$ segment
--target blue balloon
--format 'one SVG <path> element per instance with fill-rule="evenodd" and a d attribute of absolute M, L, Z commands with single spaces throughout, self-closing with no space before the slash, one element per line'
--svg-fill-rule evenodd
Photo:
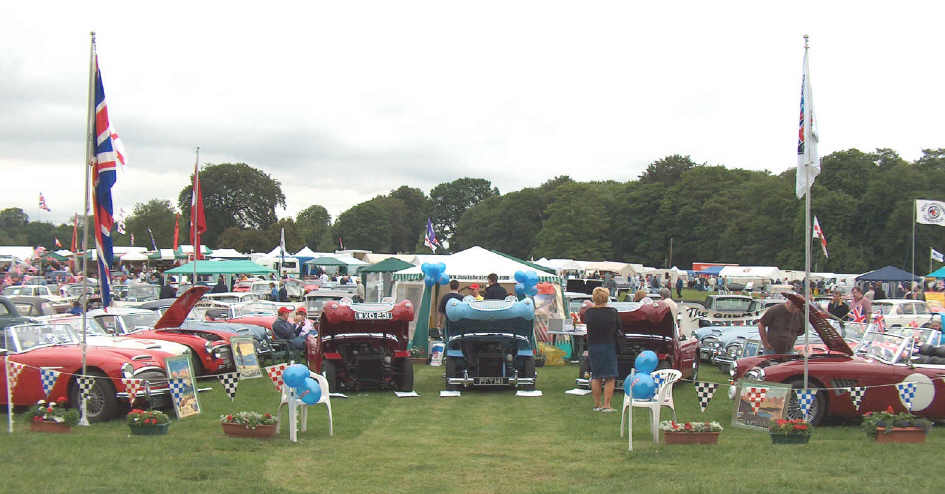
<path fill-rule="evenodd" d="M 310 375 L 309 370 L 304 364 L 294 364 L 286 368 L 286 369 L 283 373 L 283 382 L 290 387 L 295 388 L 301 386 Z"/>
<path fill-rule="evenodd" d="M 431 287 L 435 284 L 435 280 L 433 278 L 429 277 L 425 277 L 424 279 L 424 283 L 426 287 L 430 288 Z"/>
<path fill-rule="evenodd" d="M 303 402 L 310 405 L 318 403 L 321 397 L 321 387 L 315 379 L 310 377 L 305 379 L 301 387 L 296 387 L 295 391 Z"/>
<path fill-rule="evenodd" d="M 524 270 L 519 270 L 514 273 L 514 279 L 519 283 L 523 284 L 526 282 L 527 276 Z"/>
<path fill-rule="evenodd" d="M 624 387 L 625 393 L 631 393 L 634 399 L 647 400 L 653 397 L 657 388 L 656 384 L 652 377 L 647 373 L 637 373 L 633 375 L 631 382 L 631 376 L 627 376 L 624 382 Z"/>
<path fill-rule="evenodd" d="M 447 285 L 450 283 L 450 279 L 448 275 L 445 273 L 441 273 L 439 277 L 438 283 L 441 285 Z"/>
<path fill-rule="evenodd" d="M 535 285 L 527 285 L 525 288 L 525 294 L 529 296 L 533 296 L 537 295 L 538 291 L 537 286 Z"/>
<path fill-rule="evenodd" d="M 440 262 L 435 265 L 437 268 L 437 273 L 445 273 L 446 269 L 446 267 L 445 263 L 441 262 Z"/>
<path fill-rule="evenodd" d="M 423 263 L 421 266 L 421 270 L 424 275 L 426 276 L 430 276 L 430 269 L 433 265 L 429 263 Z"/>
<path fill-rule="evenodd" d="M 525 295 L 526 289 L 525 291 L 525 286 L 521 283 L 516 283 L 514 287 L 515 294 L 520 297 Z"/>
<path fill-rule="evenodd" d="M 639 353 L 635 360 L 634 367 L 638 373 L 648 373 L 655 371 L 659 361 L 657 354 L 650 350 L 646 350 L 640 353 Z"/>
<path fill-rule="evenodd" d="M 526 272 L 526 280 L 525 284 L 526 286 L 533 285 L 531 286 L 537 285 L 538 281 L 539 281 L 538 274 L 534 271 L 530 271 Z"/>

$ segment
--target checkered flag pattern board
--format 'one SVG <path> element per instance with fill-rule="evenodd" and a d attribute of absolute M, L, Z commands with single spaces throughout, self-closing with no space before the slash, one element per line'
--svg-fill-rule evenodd
<path fill-rule="evenodd" d="M 749 387 L 748 391 L 745 395 L 750 404 L 752 408 L 753 413 L 757 414 L 758 411 L 766 395 L 768 388 L 764 387 Z"/>
<path fill-rule="evenodd" d="M 813 390 L 795 389 L 794 394 L 798 404 L 798 406 L 805 420 L 809 420 L 809 414 L 811 406 L 815 396 L 815 392 Z"/>
<path fill-rule="evenodd" d="M 915 383 L 911 382 L 904 382 L 896 385 L 899 392 L 900 397 L 902 401 L 905 405 L 908 410 L 911 411 L 913 402 L 916 392 L 916 387 Z"/>
<path fill-rule="evenodd" d="M 219 379 L 224 388 L 226 393 L 230 398 L 232 402 L 235 398 L 236 392 L 240 377 L 239 372 L 233 372 L 219 375 Z"/>
<path fill-rule="evenodd" d="M 282 377 L 283 373 L 287 368 L 289 364 L 286 363 L 279 364 L 267 367 L 265 369 L 268 375 L 276 387 L 277 391 L 281 392 L 283 385 L 283 379 Z"/>
<path fill-rule="evenodd" d="M 14 394 L 15 388 L 18 382 L 18 378 L 26 366 L 20 363 L 8 360 L 7 361 L 7 374 L 10 385 L 10 392 L 11 396 Z"/>
<path fill-rule="evenodd" d="M 718 383 L 695 381 L 695 387 L 701 410 L 704 413 L 708 405 L 719 386 Z"/>
<path fill-rule="evenodd" d="M 87 376 L 78 376 L 77 379 L 80 391 L 82 398 L 87 400 L 90 396 L 91 390 L 94 385 L 94 378 Z"/>
<path fill-rule="evenodd" d="M 857 387 L 846 388 L 849 390 L 850 394 L 851 401 L 855 409 L 859 411 L 861 403 L 867 389 L 867 387 Z"/>
<path fill-rule="evenodd" d="M 48 396 L 50 392 L 54 386 L 59 377 L 60 372 L 54 370 L 49 368 L 41 368 L 40 371 L 41 383 L 44 396 Z"/>
<path fill-rule="evenodd" d="M 137 396 L 138 391 L 142 390 L 143 383 L 143 379 L 126 378 L 122 378 L 122 382 L 125 388 L 125 391 L 128 393 L 129 403 L 133 403 Z"/>
<path fill-rule="evenodd" d="M 180 400 L 182 396 L 183 392 L 185 388 L 185 383 L 184 379 L 180 378 L 170 378 L 168 381 L 169 389 L 175 405 L 175 408 L 180 409 Z"/>

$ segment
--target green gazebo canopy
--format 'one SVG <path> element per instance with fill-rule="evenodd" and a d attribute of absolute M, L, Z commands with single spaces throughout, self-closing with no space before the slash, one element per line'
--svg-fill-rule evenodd
<path fill-rule="evenodd" d="M 196 261 L 196 271 L 198 275 L 203 274 L 267 274 L 274 273 L 276 271 L 247 260 L 210 261 L 204 260 Z M 193 261 L 166 271 L 165 274 L 177 274 L 184 275 L 193 274 L 194 270 Z"/>
<path fill-rule="evenodd" d="M 360 267 L 358 271 L 359 274 L 366 273 L 375 273 L 394 272 L 413 267 L 413 265 L 394 257 L 391 257 L 374 264 Z"/>

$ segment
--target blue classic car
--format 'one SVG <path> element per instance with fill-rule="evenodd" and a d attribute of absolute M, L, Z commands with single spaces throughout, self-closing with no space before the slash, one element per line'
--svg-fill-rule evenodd
<path fill-rule="evenodd" d="M 746 328 L 754 328 L 757 335 L 757 327 L 751 326 L 717 325 L 719 326 L 705 326 L 694 330 L 693 334 L 699 341 L 699 358 L 703 361 L 712 361 L 714 356 L 719 352 L 724 350 L 725 346 L 732 341 L 728 334 L 743 335 Z"/>
<path fill-rule="evenodd" d="M 724 372 L 727 372 L 731 363 L 739 358 L 747 341 L 760 339 L 758 326 L 738 326 L 729 328 L 718 336 L 710 361 Z"/>

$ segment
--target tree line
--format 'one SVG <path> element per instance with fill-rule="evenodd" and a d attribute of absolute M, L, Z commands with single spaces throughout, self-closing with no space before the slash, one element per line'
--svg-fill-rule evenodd
<path fill-rule="evenodd" d="M 428 217 L 447 252 L 477 245 L 523 258 L 607 259 L 656 266 L 689 267 L 693 261 L 772 265 L 787 269 L 803 269 L 804 201 L 794 197 L 794 169 L 775 174 L 694 162 L 689 156 L 671 155 L 651 163 L 636 180 L 579 182 L 562 175 L 537 186 L 503 194 L 487 179 L 467 177 L 439 184 L 428 192 L 405 185 L 351 207 L 333 220 L 323 205 L 311 205 L 293 217 L 277 219 L 275 209 L 286 205 L 280 182 L 264 172 L 244 163 L 209 164 L 200 171 L 208 229 L 201 239 L 210 247 L 229 247 L 245 252 L 270 250 L 284 229 L 287 249 L 294 252 L 306 245 L 317 251 L 331 251 L 343 247 L 393 253 L 429 253 L 423 242 Z M 833 153 L 822 158 L 822 171 L 812 187 L 812 211 L 819 219 L 828 241 L 829 258 L 813 245 L 813 270 L 851 273 L 862 272 L 888 264 L 910 269 L 914 199 L 945 199 L 937 186 L 945 182 L 945 149 L 923 150 L 921 158 L 909 163 L 889 148 L 868 152 L 851 149 Z M 149 226 L 159 247 L 171 246 L 175 217 L 179 209 L 180 243 L 189 243 L 190 184 L 181 191 L 175 208 L 170 201 L 157 199 L 137 204 L 126 222 L 126 232 L 135 234 L 136 244 L 150 246 Z M 30 222 L 22 209 L 9 208 L 0 212 L 0 245 L 53 245 L 56 236 L 67 248 L 73 225 Z M 945 229 L 930 225 L 916 225 L 916 270 L 923 273 L 929 265 L 929 247 L 945 252 Z M 129 245 L 131 235 L 116 235 L 116 245 Z"/>

